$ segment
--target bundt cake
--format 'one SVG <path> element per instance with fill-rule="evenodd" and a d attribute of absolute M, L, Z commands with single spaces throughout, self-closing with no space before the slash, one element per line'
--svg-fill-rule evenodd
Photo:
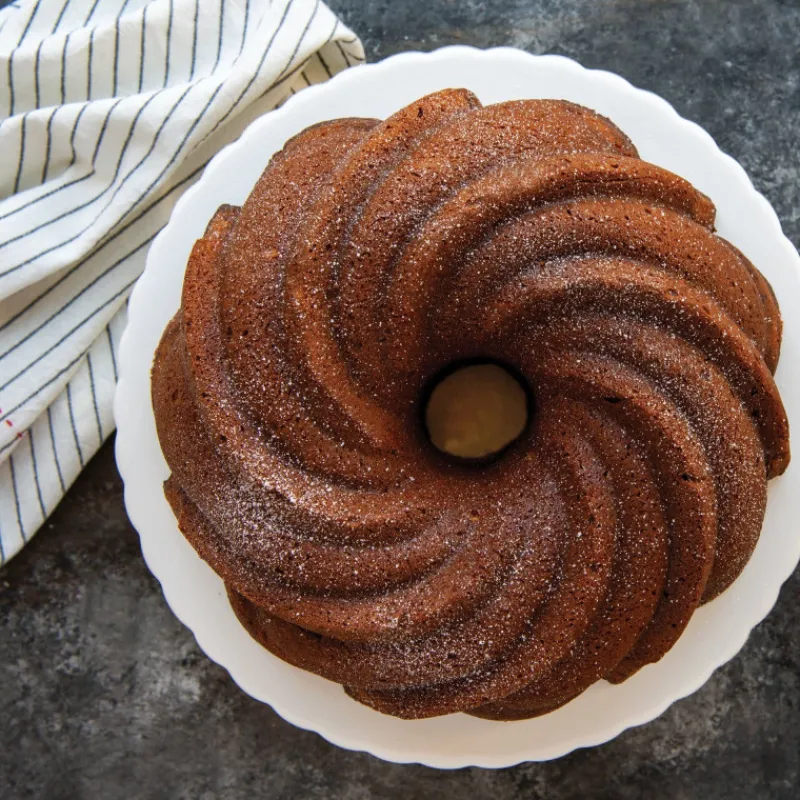
<path fill-rule="evenodd" d="M 415 719 L 461 711 L 492 719 L 519 719 L 544 714 L 569 701 L 599 679 L 621 682 L 671 649 L 699 605 L 721 594 L 743 570 L 758 539 L 765 509 L 767 480 L 783 472 L 789 460 L 787 419 L 773 377 L 782 336 L 779 310 L 769 284 L 740 251 L 714 233 L 715 205 L 685 180 L 639 158 L 632 143 L 608 118 L 563 100 L 522 100 L 483 107 L 468 90 L 447 90 L 420 99 L 386 120 L 342 118 L 303 130 L 275 155 L 241 208 L 222 205 L 191 252 L 179 311 L 164 333 L 153 365 L 152 392 L 158 434 L 171 474 L 164 487 L 185 537 L 226 583 L 233 610 L 251 635 L 281 659 L 344 685 L 350 696 L 384 713 Z M 427 438 L 420 405 L 432 380 L 447 366 L 476 359 L 507 365 L 523 376 L 533 402 L 529 424 L 501 456 L 476 464 L 444 456 Z"/>

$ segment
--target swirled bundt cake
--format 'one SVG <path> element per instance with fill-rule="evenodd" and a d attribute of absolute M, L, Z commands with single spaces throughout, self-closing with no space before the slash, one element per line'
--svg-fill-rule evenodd
<path fill-rule="evenodd" d="M 242 207 L 221 206 L 189 257 L 180 310 L 163 335 L 154 363 L 152 386 L 158 433 L 171 474 L 164 488 L 186 538 L 226 583 L 234 611 L 252 636 L 282 659 L 342 684 L 353 698 L 388 714 L 412 719 L 461 711 L 496 720 L 537 716 L 564 704 L 599 679 L 620 682 L 670 650 L 698 606 L 723 592 L 742 571 L 760 535 L 768 480 L 784 471 L 789 459 L 787 419 L 773 378 L 782 334 L 778 306 L 768 283 L 742 253 L 714 233 L 715 206 L 684 179 L 639 159 L 631 141 L 605 117 L 566 101 L 524 100 L 483 107 L 467 90 L 448 90 L 418 100 L 386 120 L 344 119 L 318 124 L 295 137 L 274 157 Z M 419 405 L 432 379 L 446 367 L 472 358 L 508 365 L 525 378 L 533 402 L 528 426 L 500 457 L 477 465 L 442 456 L 426 436 Z"/>

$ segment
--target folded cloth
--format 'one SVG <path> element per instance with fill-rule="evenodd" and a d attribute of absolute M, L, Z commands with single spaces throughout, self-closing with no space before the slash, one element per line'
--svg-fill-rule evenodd
<path fill-rule="evenodd" d="M 298 90 L 364 60 L 360 41 L 318 0 L 20 0 L 0 10 L 0 218 L 0 565 L 17 552 L 46 519 L 89 458 L 113 430 L 112 401 L 116 375 L 116 351 L 125 322 L 126 299 L 143 268 L 149 243 L 166 222 L 177 199 L 198 178 L 213 153 L 237 137 L 253 118 L 278 106 Z"/>

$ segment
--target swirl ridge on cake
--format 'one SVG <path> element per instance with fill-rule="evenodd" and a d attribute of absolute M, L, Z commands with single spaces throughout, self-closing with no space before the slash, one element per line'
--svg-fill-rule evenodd
<path fill-rule="evenodd" d="M 159 438 L 172 474 L 164 486 L 185 537 L 226 583 L 233 609 L 250 634 L 280 658 L 344 685 L 350 696 L 385 713 L 413 719 L 461 711 L 493 719 L 519 719 L 550 712 L 601 679 L 620 682 L 671 649 L 699 605 L 721 594 L 740 574 L 757 543 L 765 511 L 767 480 L 782 473 L 789 461 L 788 422 L 773 377 L 780 351 L 781 317 L 770 285 L 740 251 L 714 233 L 715 206 L 686 180 L 640 159 L 631 141 L 608 119 L 564 100 L 522 100 L 484 107 L 466 90 L 446 90 L 416 101 L 386 120 L 344 119 L 321 123 L 295 136 L 272 160 L 241 208 L 222 205 L 191 252 L 179 311 L 164 333 L 153 365 L 152 392 Z M 532 415 L 525 432 L 500 457 L 477 466 L 442 457 L 425 437 L 420 404 L 432 380 L 451 364 L 486 359 L 514 367 L 531 389 Z"/>

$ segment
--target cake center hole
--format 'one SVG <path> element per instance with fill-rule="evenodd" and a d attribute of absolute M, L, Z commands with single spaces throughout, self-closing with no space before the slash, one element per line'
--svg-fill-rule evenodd
<path fill-rule="evenodd" d="M 498 453 L 520 436 L 527 424 L 529 411 L 528 394 L 520 381 L 510 371 L 495 363 L 480 363 L 461 366 L 447 372 L 434 385 L 425 407 L 425 424 L 431 440 L 436 448 L 450 455 L 466 459 L 480 459 Z"/>

